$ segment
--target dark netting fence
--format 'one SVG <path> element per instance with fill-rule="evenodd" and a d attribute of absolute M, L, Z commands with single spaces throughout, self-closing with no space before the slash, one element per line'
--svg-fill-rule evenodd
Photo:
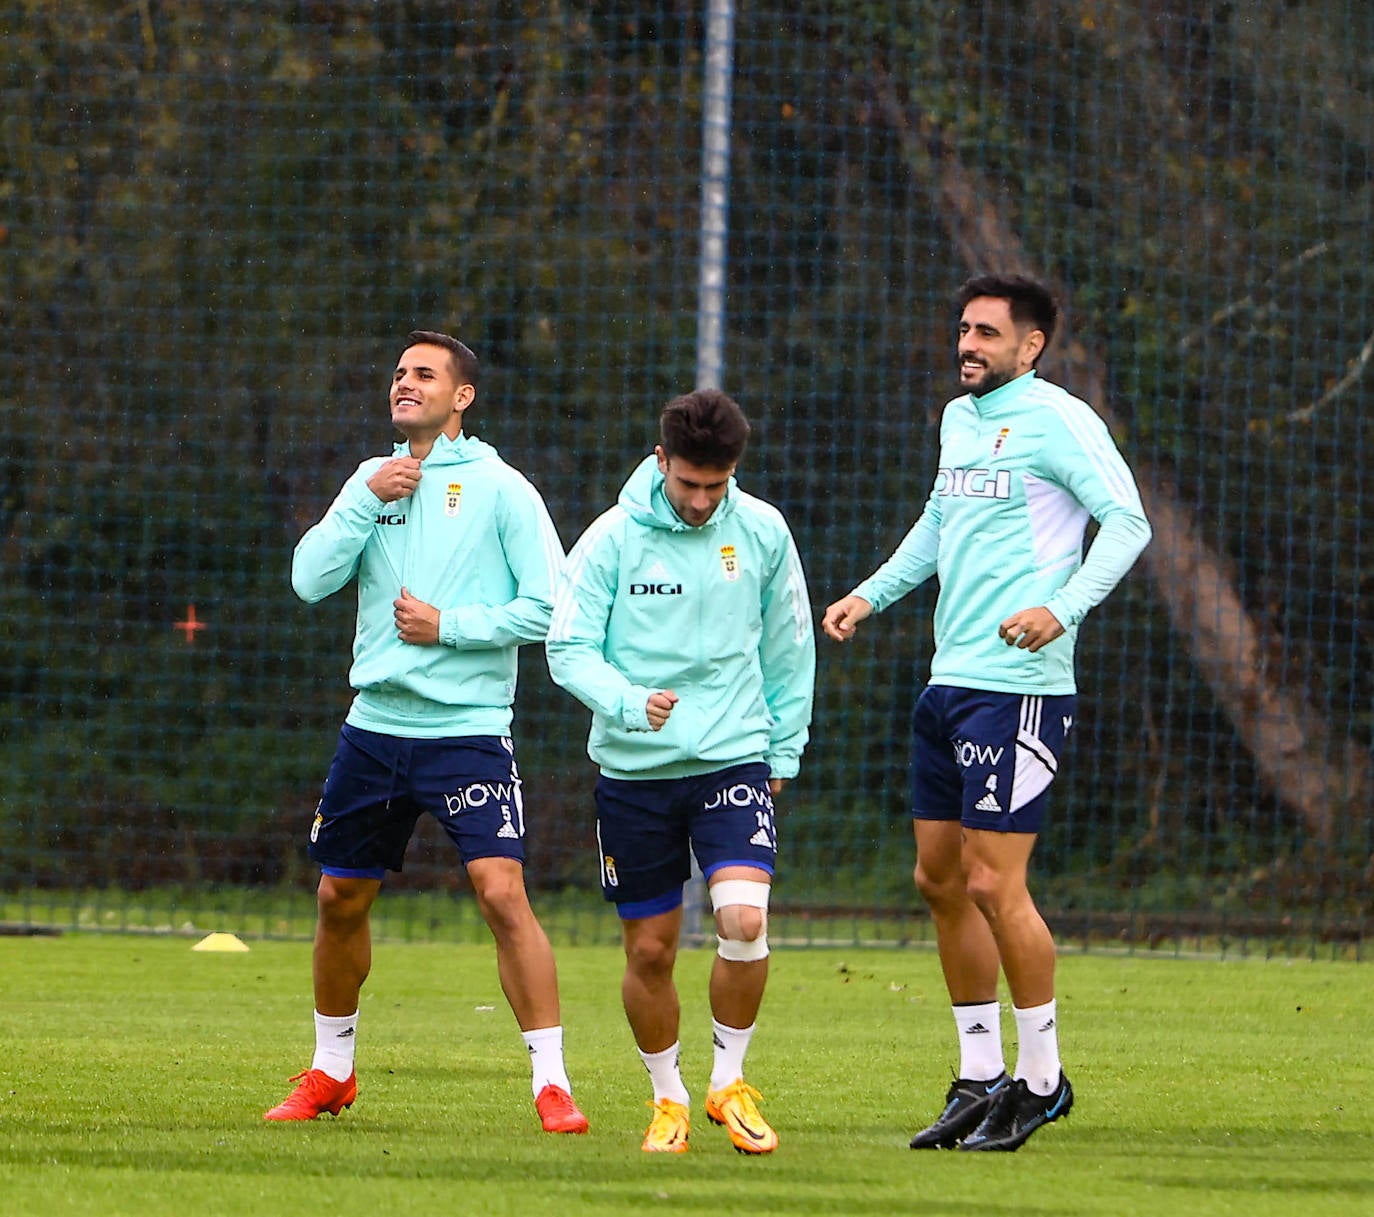
<path fill-rule="evenodd" d="M 1374 10 L 1365 0 L 984 0 L 808 0 L 726 6 L 728 106 L 709 81 L 708 5 L 677 0 L 555 0 L 46 3 L 4 5 L 0 121 L 0 634 L 0 917 L 9 927 L 94 926 L 307 934 L 315 879 L 304 840 L 349 694 L 352 593 L 304 607 L 288 586 L 290 551 L 359 460 L 392 442 L 384 391 L 404 333 L 418 326 L 451 330 L 479 351 L 487 373 L 470 425 L 541 488 L 569 546 L 653 440 L 657 410 L 698 376 L 704 133 L 725 124 L 722 381 L 757 423 L 740 481 L 784 510 L 797 536 L 818 612 L 886 557 L 919 510 L 936 466 L 938 409 L 954 389 L 952 290 L 972 271 L 1020 268 L 1049 279 L 1063 298 L 1067 326 L 1045 371 L 1097 405 L 1137 472 L 1156 538 L 1132 575 L 1082 629 L 1080 722 L 1036 857 L 1036 891 L 1063 941 L 1167 949 L 1358 954 L 1371 924 L 1374 523 L 1363 474 L 1373 454 Z M 879 618 L 844 652 L 822 641 L 813 743 L 785 802 L 774 928 L 781 941 L 906 941 L 929 936 L 914 890 L 905 776 L 909 710 L 931 646 L 929 587 Z M 538 646 L 524 650 L 516 729 L 532 829 L 529 880 L 545 924 L 566 940 L 617 936 L 598 895 L 585 713 L 549 681 Z M 480 932 L 460 871 L 432 828 L 423 828 L 381 907 L 381 933 L 442 938 Z"/>

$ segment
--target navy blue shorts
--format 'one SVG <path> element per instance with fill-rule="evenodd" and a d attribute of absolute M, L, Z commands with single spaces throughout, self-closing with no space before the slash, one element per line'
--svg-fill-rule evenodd
<path fill-rule="evenodd" d="M 707 878 L 722 867 L 737 865 L 756 867 L 773 874 L 776 857 L 776 834 L 767 763 L 753 762 L 694 777 L 675 779 L 622 780 L 601 776 L 595 787 L 603 895 L 624 919 L 648 917 L 677 908 L 682 902 L 682 884 L 690 877 L 690 848 Z"/>
<path fill-rule="evenodd" d="M 434 814 L 456 846 L 463 864 L 485 857 L 505 857 L 525 862 L 522 786 L 509 737 L 484 736 L 437 739 L 409 739 L 371 732 L 344 724 L 310 832 L 309 855 L 328 875 L 382 879 L 386 870 L 401 871 L 405 850 L 421 812 Z"/>
<path fill-rule="evenodd" d="M 917 820 L 960 821 L 965 828 L 1038 834 L 1044 818 L 1049 792 L 1076 709 L 1076 695 L 1037 696 L 930 685 L 920 694 L 913 716 L 912 779 L 912 814 Z"/>

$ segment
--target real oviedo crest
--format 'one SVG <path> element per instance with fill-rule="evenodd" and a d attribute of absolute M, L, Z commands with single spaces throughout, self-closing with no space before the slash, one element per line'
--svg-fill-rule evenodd
<path fill-rule="evenodd" d="M 449 483 L 447 486 L 445 504 L 445 516 L 450 517 L 455 517 L 459 515 L 461 501 L 462 483 Z"/>
<path fill-rule="evenodd" d="M 721 546 L 720 553 L 723 576 L 726 581 L 736 581 L 739 576 L 739 566 L 735 547 L 731 545 Z"/>

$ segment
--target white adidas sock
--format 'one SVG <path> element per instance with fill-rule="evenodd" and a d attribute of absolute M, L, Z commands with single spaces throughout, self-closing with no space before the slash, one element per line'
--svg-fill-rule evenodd
<path fill-rule="evenodd" d="M 665 1098 L 686 1106 L 690 1105 L 690 1097 L 681 1077 L 679 1064 L 680 1042 L 676 1043 L 659 1053 L 639 1053 L 650 1076 L 653 1085 L 655 1102 Z"/>
<path fill-rule="evenodd" d="M 960 1051 L 959 1078 L 976 1081 L 987 1081 L 999 1077 L 1005 1070 L 1001 1036 L 1000 1002 L 995 1001 L 981 1004 L 955 1004 L 952 1009 L 957 1031 Z"/>
<path fill-rule="evenodd" d="M 358 1012 L 345 1016 L 323 1016 L 317 1010 L 314 1014 L 316 1045 L 311 1068 L 320 1070 L 336 1081 L 345 1081 L 354 1073 L 354 1063 Z"/>
<path fill-rule="evenodd" d="M 709 1085 L 711 1090 L 719 1090 L 743 1078 L 743 1061 L 756 1025 L 741 1029 L 726 1026 L 713 1018 L 713 1065 Z"/>
<path fill-rule="evenodd" d="M 1019 1047 L 1015 1078 L 1024 1080 L 1033 1093 L 1043 1096 L 1053 1093 L 1058 1085 L 1061 1069 L 1057 1038 L 1056 1002 L 1052 999 L 1048 1004 L 1025 1009 L 1013 1008 L 1018 1032 Z"/>
<path fill-rule="evenodd" d="M 521 1033 L 529 1053 L 532 1070 L 532 1090 L 535 1097 L 549 1084 L 557 1086 L 571 1094 L 571 1085 L 565 1067 L 563 1049 L 563 1030 L 561 1025 Z"/>

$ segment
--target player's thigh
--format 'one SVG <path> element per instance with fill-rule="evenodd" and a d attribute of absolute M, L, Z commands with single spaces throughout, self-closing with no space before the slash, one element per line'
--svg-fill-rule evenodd
<path fill-rule="evenodd" d="M 959 820 L 936 820 L 913 818 L 913 828 L 916 851 L 916 882 L 923 887 L 931 886 L 962 885 L 964 876 L 963 843 L 963 830 Z"/>
<path fill-rule="evenodd" d="M 985 830 L 966 828 L 964 834 L 963 863 L 966 884 L 970 897 L 987 911 L 1010 913 L 1030 900 L 1028 885 L 1029 861 L 1037 838 L 1035 834 L 1024 832 L 1010 832 L 999 829 Z"/>

